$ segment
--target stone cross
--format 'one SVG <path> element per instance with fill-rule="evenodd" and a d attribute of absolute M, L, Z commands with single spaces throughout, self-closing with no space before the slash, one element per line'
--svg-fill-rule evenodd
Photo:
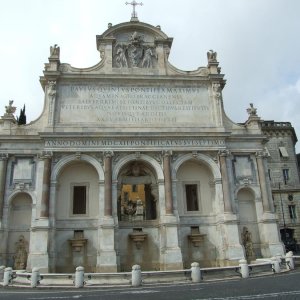
<path fill-rule="evenodd" d="M 141 2 L 139 3 L 134 0 L 133 1 L 129 3 L 129 2 L 124 3 L 127 5 L 129 4 L 133 6 L 132 19 L 137 19 L 137 14 L 135 10 L 135 8 L 137 5 L 141 5 L 142 7 L 143 3 Z"/>

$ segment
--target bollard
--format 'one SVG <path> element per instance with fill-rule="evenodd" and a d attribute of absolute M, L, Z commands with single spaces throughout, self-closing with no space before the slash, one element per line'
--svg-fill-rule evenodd
<path fill-rule="evenodd" d="M 37 287 L 38 283 L 39 285 L 40 275 L 39 270 L 38 268 L 34 268 L 32 269 L 31 280 L 31 287 L 33 288 Z"/>
<path fill-rule="evenodd" d="M 248 278 L 249 276 L 249 267 L 247 261 L 243 259 L 239 260 L 239 262 L 240 271 L 242 278 Z"/>
<path fill-rule="evenodd" d="M 286 260 L 286 265 L 287 269 L 292 270 L 295 268 L 294 260 L 293 256 L 293 252 L 292 251 L 288 251 L 290 252 L 286 253 L 285 262 Z"/>
<path fill-rule="evenodd" d="M 277 257 L 273 257 L 271 258 L 272 262 L 273 270 L 275 273 L 279 273 L 281 272 L 280 263 Z"/>
<path fill-rule="evenodd" d="M 12 268 L 11 267 L 5 268 L 4 272 L 3 285 L 4 286 L 8 286 L 11 282 L 12 284 Z"/>
<path fill-rule="evenodd" d="M 282 255 L 281 254 L 278 254 L 277 253 L 276 258 L 278 261 L 281 266 L 282 260 Z"/>
<path fill-rule="evenodd" d="M 142 281 L 141 276 L 141 267 L 138 265 L 133 265 L 132 268 L 132 283 L 131 281 L 132 286 L 136 287 L 141 285 Z"/>
<path fill-rule="evenodd" d="M 83 288 L 84 284 L 84 267 L 79 266 L 79 267 L 76 268 L 75 279 L 75 287 L 78 288 Z"/>
<path fill-rule="evenodd" d="M 5 266 L 0 266 L 0 281 L 3 281 L 4 273 Z"/>
<path fill-rule="evenodd" d="M 197 283 L 199 283 L 201 280 L 201 272 L 199 264 L 200 263 L 194 262 L 191 265 L 191 276 L 192 282 Z"/>

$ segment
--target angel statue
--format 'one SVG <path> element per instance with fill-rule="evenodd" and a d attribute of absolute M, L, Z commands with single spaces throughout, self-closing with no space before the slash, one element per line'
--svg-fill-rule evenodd
<path fill-rule="evenodd" d="M 15 105 L 14 107 L 13 104 L 14 100 L 9 100 L 9 104 L 10 105 L 6 106 L 5 107 L 6 114 L 11 115 L 15 113 L 16 109 Z"/>
<path fill-rule="evenodd" d="M 217 52 L 213 51 L 214 50 L 209 50 L 207 53 L 208 62 L 217 62 Z"/>

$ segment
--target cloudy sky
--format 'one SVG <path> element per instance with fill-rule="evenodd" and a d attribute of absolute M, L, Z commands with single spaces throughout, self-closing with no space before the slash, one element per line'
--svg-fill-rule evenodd
<path fill-rule="evenodd" d="M 139 20 L 154 25 L 161 25 L 162 30 L 169 36 L 174 38 L 172 49 L 169 59 L 172 64 L 183 70 L 193 70 L 207 64 L 206 52 L 210 49 L 216 50 L 221 67 L 227 81 L 223 94 L 226 113 L 234 122 L 244 122 L 247 118 L 246 108 L 253 102 L 263 120 L 290 121 L 295 128 L 300 140 L 300 11 L 300 0 L 142 0 L 144 5 L 137 8 Z M 109 22 L 113 24 L 130 21 L 132 7 L 125 4 L 125 0 L 7 0 L 2 2 L 0 14 L 0 63 L 1 67 L 0 116 L 4 114 L 4 107 L 11 98 L 19 110 L 25 102 L 28 122 L 37 118 L 43 110 L 43 92 L 39 82 L 44 66 L 48 59 L 50 45 L 56 44 L 60 46 L 61 62 L 68 63 L 76 67 L 89 67 L 99 62 L 100 58 L 96 46 L 95 35 L 104 33 Z M 297 152 L 300 152 L 300 141 L 297 146 Z"/>

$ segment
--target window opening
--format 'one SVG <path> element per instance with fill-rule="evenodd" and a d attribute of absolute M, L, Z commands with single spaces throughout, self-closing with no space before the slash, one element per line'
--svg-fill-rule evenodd
<path fill-rule="evenodd" d="M 118 204 L 118 210 L 119 220 L 124 221 L 131 221 L 152 220 L 156 219 L 156 203 L 154 197 L 151 192 L 151 184 L 124 184 L 121 189 L 121 193 Z"/>
<path fill-rule="evenodd" d="M 290 218 L 293 223 L 295 222 L 297 218 L 296 213 L 296 206 L 294 205 L 289 205 L 289 214 Z"/>
<path fill-rule="evenodd" d="M 288 158 L 289 156 L 287 151 L 285 147 L 279 147 L 279 151 L 280 157 L 284 158 Z"/>
<path fill-rule="evenodd" d="M 187 184 L 185 185 L 186 193 L 186 201 L 187 211 L 197 211 L 199 210 L 198 203 L 198 191 L 197 184 Z"/>
<path fill-rule="evenodd" d="M 73 213 L 74 215 L 81 214 L 86 214 L 86 186 L 73 186 Z"/>
<path fill-rule="evenodd" d="M 287 184 L 287 182 L 289 179 L 289 169 L 283 169 L 283 175 L 284 183 Z"/>

